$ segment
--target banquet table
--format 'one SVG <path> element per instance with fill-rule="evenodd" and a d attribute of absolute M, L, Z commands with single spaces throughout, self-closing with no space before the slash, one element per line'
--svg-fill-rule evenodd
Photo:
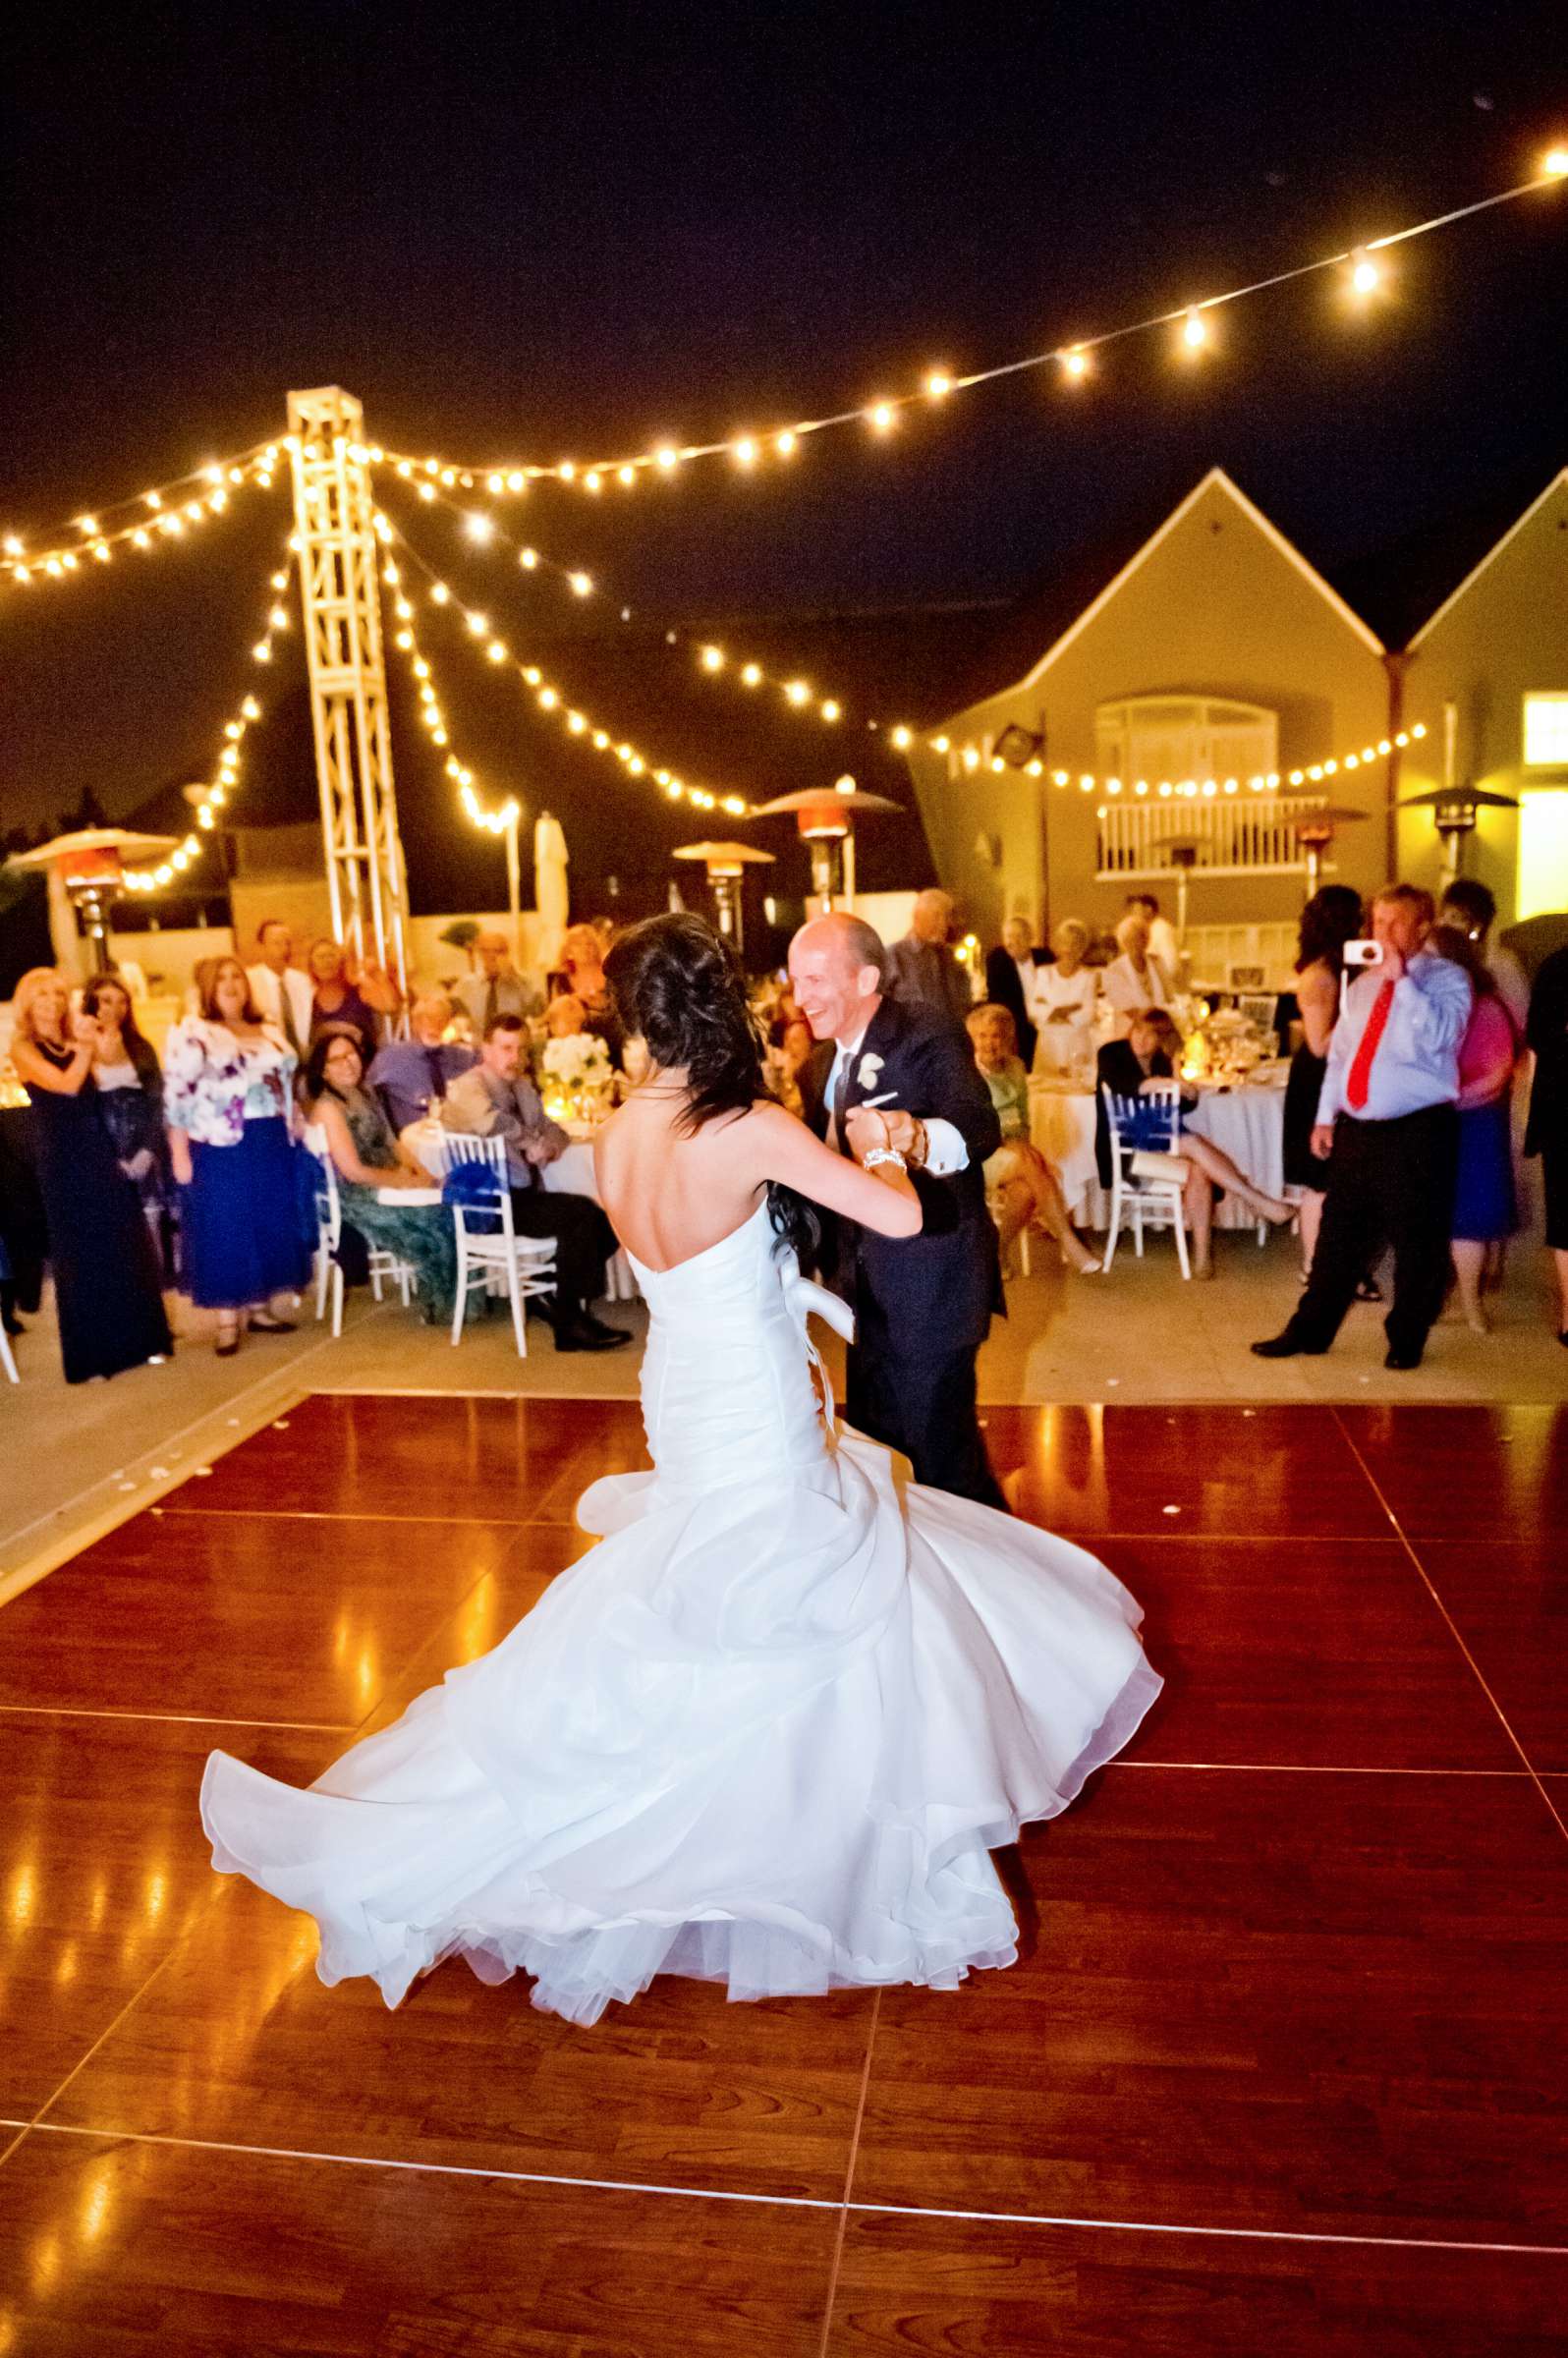
<path fill-rule="evenodd" d="M 1198 1105 L 1184 1120 L 1224 1151 L 1253 1183 L 1270 1196 L 1283 1193 L 1284 1076 L 1272 1076 L 1266 1080 L 1229 1087 L 1198 1084 Z M 1032 1140 L 1057 1172 L 1071 1215 L 1078 1225 L 1101 1231 L 1108 1221 L 1108 1197 L 1099 1185 L 1094 1151 L 1095 1098 L 1092 1091 L 1081 1085 L 1035 1078 L 1030 1089 Z M 1245 1207 L 1224 1196 L 1215 1206 L 1216 1226 L 1249 1229 L 1255 1220 Z"/>

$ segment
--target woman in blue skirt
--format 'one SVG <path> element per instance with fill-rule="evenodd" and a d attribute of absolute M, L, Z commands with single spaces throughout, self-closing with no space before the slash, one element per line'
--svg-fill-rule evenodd
<path fill-rule="evenodd" d="M 246 1328 L 262 1332 L 291 1331 L 292 1321 L 273 1311 L 274 1296 L 298 1293 L 307 1282 L 309 1261 L 297 1210 L 291 1091 L 296 1059 L 283 1034 L 259 1018 L 245 970 L 236 957 L 204 960 L 196 971 L 198 1010 L 172 1029 L 165 1049 L 166 1112 L 174 1173 L 183 1191 L 183 1286 L 195 1305 L 218 1312 L 215 1347 L 219 1356 L 233 1355 Z"/>

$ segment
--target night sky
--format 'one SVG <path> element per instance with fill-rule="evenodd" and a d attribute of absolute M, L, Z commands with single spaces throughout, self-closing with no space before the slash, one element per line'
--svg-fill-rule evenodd
<path fill-rule="evenodd" d="M 1568 42 L 1562 6 L 1033 8 L 762 10 L 451 5 L 122 10 L 97 20 L 35 8 L 9 34 L 0 529 L 29 535 L 283 428 L 286 388 L 338 381 L 361 395 L 373 439 L 466 459 L 584 457 L 767 426 L 909 387 L 929 365 L 981 366 L 1279 269 L 1524 180 L 1568 130 Z M 1324 279 L 1266 295 L 1223 316 L 1221 349 L 1199 368 L 1173 365 L 1166 338 L 1126 343 L 1081 393 L 1030 376 L 919 413 L 885 445 L 855 428 L 812 442 L 793 466 L 743 478 L 719 461 L 599 503 L 542 488 L 518 529 L 644 612 L 673 616 L 881 607 L 1015 594 L 1221 465 L 1330 571 L 1516 481 L 1535 491 L 1568 459 L 1568 188 L 1403 248 L 1391 299 L 1357 320 Z M 23 597 L 0 588 L 0 827 L 35 821 L 91 785 L 118 814 L 172 777 L 201 775 L 238 694 L 287 512 L 251 494 L 195 544 Z M 416 529 L 517 641 L 561 622 L 559 594 L 462 555 L 433 513 Z M 460 731 L 462 657 L 441 675 Z"/>

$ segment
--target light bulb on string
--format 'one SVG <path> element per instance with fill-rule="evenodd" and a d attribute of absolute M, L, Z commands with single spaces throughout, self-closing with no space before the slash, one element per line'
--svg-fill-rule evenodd
<path fill-rule="evenodd" d="M 1195 306 L 1188 309 L 1184 315 L 1181 331 L 1181 342 L 1187 351 L 1196 352 L 1207 344 L 1209 332 L 1207 324 L 1200 308 Z"/>
<path fill-rule="evenodd" d="M 1061 355 L 1060 365 L 1063 375 L 1071 382 L 1080 382 L 1088 375 L 1091 364 L 1087 352 L 1081 347 L 1071 347 Z"/>
<path fill-rule="evenodd" d="M 1541 160 L 1542 176 L 1555 179 L 1568 178 L 1568 143 L 1557 143 L 1547 150 Z"/>
<path fill-rule="evenodd" d="M 1365 248 L 1356 249 L 1351 258 L 1349 273 L 1351 289 L 1357 296 L 1365 298 L 1377 291 L 1383 281 L 1384 273 L 1381 265 L 1374 260 Z"/>

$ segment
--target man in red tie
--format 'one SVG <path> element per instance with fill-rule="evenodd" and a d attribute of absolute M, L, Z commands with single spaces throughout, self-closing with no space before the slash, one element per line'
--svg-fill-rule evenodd
<path fill-rule="evenodd" d="M 1433 920 L 1433 903 L 1427 892 L 1401 882 L 1384 888 L 1372 903 L 1372 931 L 1380 955 L 1349 988 L 1331 1041 L 1312 1146 L 1329 1167 L 1323 1217 L 1310 1280 L 1293 1317 L 1279 1335 L 1251 1347 L 1261 1358 L 1327 1352 L 1366 1270 L 1390 1244 L 1395 1256 L 1394 1299 L 1385 1324 L 1388 1369 L 1417 1368 L 1446 1288 L 1457 1147 L 1458 1051 L 1471 1012 L 1471 985 L 1462 969 L 1423 948 Z"/>

